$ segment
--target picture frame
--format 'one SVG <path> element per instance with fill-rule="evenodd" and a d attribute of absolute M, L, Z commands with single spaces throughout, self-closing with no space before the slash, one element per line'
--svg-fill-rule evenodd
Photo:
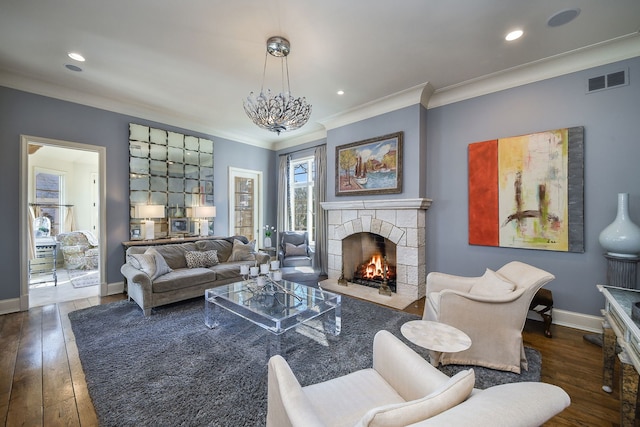
<path fill-rule="evenodd" d="M 402 167 L 403 145 L 403 131 L 390 134 L 339 146 L 336 147 L 335 171 L 336 175 L 335 191 L 337 196 L 389 194 L 402 193 Z"/>
<path fill-rule="evenodd" d="M 584 253 L 584 127 L 576 126 L 502 138 L 468 144 L 468 223 L 469 245 Z"/>
<path fill-rule="evenodd" d="M 191 230 L 190 222 L 189 218 L 179 217 L 181 218 L 169 218 L 169 234 L 173 236 L 185 235 L 190 234 L 190 228 Z"/>
<path fill-rule="evenodd" d="M 141 229 L 139 228 L 132 228 L 131 231 L 131 240 L 142 240 Z"/>

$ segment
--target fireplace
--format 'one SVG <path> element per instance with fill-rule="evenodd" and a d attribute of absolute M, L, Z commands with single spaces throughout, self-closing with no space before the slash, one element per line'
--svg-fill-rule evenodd
<path fill-rule="evenodd" d="M 391 241 L 377 234 L 366 232 L 351 235 L 342 240 L 343 266 L 345 279 L 353 283 L 378 288 L 386 281 L 392 292 L 396 292 L 396 245 Z"/>
<path fill-rule="evenodd" d="M 426 284 L 426 212 L 431 203 L 430 199 L 414 199 L 371 200 L 330 202 L 323 202 L 321 207 L 328 212 L 328 226 L 327 230 L 328 242 L 328 279 L 337 280 L 343 274 L 348 281 L 353 282 L 354 273 L 360 263 L 369 265 L 373 254 L 368 243 L 364 241 L 373 237 L 375 247 L 384 242 L 384 252 L 382 256 L 386 255 L 389 268 L 387 274 L 393 272 L 397 294 L 411 297 L 416 300 L 425 296 Z M 348 243 L 351 238 L 356 239 L 355 248 Z"/>

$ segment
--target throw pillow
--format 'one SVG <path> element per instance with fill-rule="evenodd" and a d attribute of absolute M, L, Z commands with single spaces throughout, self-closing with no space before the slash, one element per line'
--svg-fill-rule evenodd
<path fill-rule="evenodd" d="M 486 269 L 485 274 L 473 285 L 469 291 L 469 294 L 481 296 L 495 296 L 507 294 L 513 292 L 515 288 L 515 284 L 510 281 L 500 274 L 489 269 Z"/>
<path fill-rule="evenodd" d="M 290 243 L 285 243 L 285 256 L 306 256 L 307 254 L 307 245 L 304 243 L 299 245 L 295 245 Z"/>
<path fill-rule="evenodd" d="M 233 245 L 232 252 L 227 262 L 240 261 L 246 261 L 255 260 L 255 240 L 252 241 L 246 244 L 242 243 L 240 240 L 234 239 Z"/>
<path fill-rule="evenodd" d="M 146 273 L 150 277 L 152 281 L 159 277 L 172 271 L 172 270 L 167 264 L 162 255 L 154 248 L 148 248 L 144 254 L 133 254 L 132 257 L 137 261 L 140 266 L 139 269 Z"/>
<path fill-rule="evenodd" d="M 467 399 L 473 389 L 475 382 L 475 374 L 473 369 L 468 369 L 460 372 L 452 377 L 444 384 L 428 395 L 422 398 L 402 403 L 386 405 L 368 411 L 359 421 L 357 426 L 380 427 L 401 427 L 427 419 L 451 408 Z"/>
<path fill-rule="evenodd" d="M 211 250 L 207 251 L 186 251 L 185 254 L 186 263 L 188 268 L 206 268 L 211 267 L 218 264 L 219 262 L 216 250 Z"/>

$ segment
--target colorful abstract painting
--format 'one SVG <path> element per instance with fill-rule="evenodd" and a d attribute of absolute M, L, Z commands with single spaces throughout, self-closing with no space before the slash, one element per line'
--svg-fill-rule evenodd
<path fill-rule="evenodd" d="M 583 127 L 573 127 L 470 144 L 468 153 L 469 171 L 469 244 L 495 246 L 560 251 L 584 252 L 583 223 Z"/>

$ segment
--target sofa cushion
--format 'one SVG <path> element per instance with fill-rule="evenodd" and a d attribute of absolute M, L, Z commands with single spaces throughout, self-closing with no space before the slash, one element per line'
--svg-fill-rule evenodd
<path fill-rule="evenodd" d="M 170 268 L 174 269 L 187 268 L 185 256 L 185 251 L 193 251 L 197 250 L 195 243 L 190 243 L 171 244 L 155 246 L 156 250 L 163 256 Z"/>
<path fill-rule="evenodd" d="M 172 270 L 167 264 L 162 255 L 154 248 L 149 248 L 142 254 L 134 254 L 130 256 L 136 261 L 131 263 L 133 265 L 147 274 L 153 282 L 157 278 L 172 271 Z"/>
<path fill-rule="evenodd" d="M 510 281 L 503 276 L 487 268 L 484 275 L 478 279 L 478 281 L 473 285 L 469 291 L 469 294 L 481 296 L 496 296 L 506 294 L 513 292 L 515 288 L 515 284 Z"/>
<path fill-rule="evenodd" d="M 290 256 L 306 256 L 307 254 L 307 244 L 303 243 L 299 245 L 295 245 L 290 243 L 285 243 L 285 256 L 289 257 Z"/>
<path fill-rule="evenodd" d="M 243 279 L 240 274 L 240 265 L 248 265 L 253 266 L 254 262 L 249 263 L 247 262 L 229 262 L 225 263 L 221 263 L 209 268 L 216 273 L 216 280 L 221 280 L 236 279 L 239 281 Z"/>
<path fill-rule="evenodd" d="M 422 398 L 402 403 L 391 404 L 375 408 L 367 412 L 360 420 L 357 426 L 380 427 L 402 427 L 432 417 L 457 405 L 465 400 L 472 392 L 475 382 L 475 374 L 473 369 L 469 369 L 460 372 L 452 377 L 444 384 L 428 395 Z"/>
<path fill-rule="evenodd" d="M 211 250 L 207 251 L 186 251 L 185 254 L 186 263 L 188 268 L 206 268 L 211 267 L 219 263 L 217 252 L 216 250 Z"/>
<path fill-rule="evenodd" d="M 209 269 L 203 268 L 185 268 L 181 269 L 178 269 L 157 278 L 153 283 L 152 287 L 154 293 L 159 293 L 177 290 L 214 282 L 217 278 L 217 276 L 215 272 Z"/>
<path fill-rule="evenodd" d="M 255 240 L 248 243 L 243 243 L 239 240 L 235 239 L 233 243 L 232 253 L 227 261 L 229 262 L 238 261 L 242 261 L 255 260 Z"/>
<path fill-rule="evenodd" d="M 212 240 L 202 240 L 195 242 L 197 249 L 201 251 L 205 251 L 216 250 L 219 262 L 226 262 L 230 256 L 232 251 L 233 243 L 225 239 L 214 239 Z"/>

